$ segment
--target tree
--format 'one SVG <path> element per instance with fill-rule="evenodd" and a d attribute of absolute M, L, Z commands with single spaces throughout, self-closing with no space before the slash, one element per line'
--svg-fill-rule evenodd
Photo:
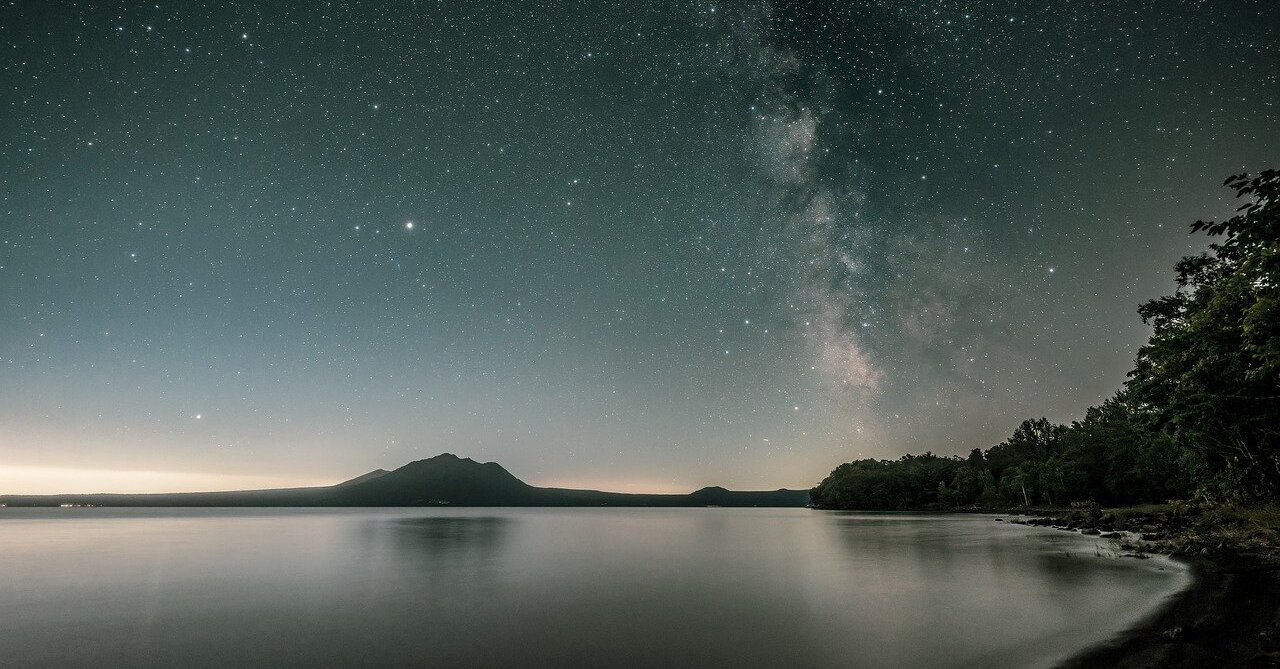
<path fill-rule="evenodd" d="M 1280 217 L 1280 172 L 1270 169 L 1251 179 L 1247 174 L 1233 176 L 1224 183 L 1249 200 L 1226 222 L 1195 222 L 1191 231 L 1225 239 L 1210 245 L 1210 253 L 1185 257 L 1175 266 L 1177 289 L 1173 295 L 1151 300 L 1138 309 L 1143 321 L 1154 328 L 1150 341 L 1139 350 L 1137 361 L 1126 385 L 1139 414 L 1189 452 L 1186 461 L 1204 475 L 1200 493 L 1214 497 L 1243 500 L 1274 498 L 1280 485 Z"/>
<path fill-rule="evenodd" d="M 1139 306 L 1139 316 L 1154 329 L 1149 342 L 1141 347 L 1124 389 L 1068 426 L 1057 425 L 1044 418 L 1023 421 L 1008 439 L 984 452 L 974 449 L 966 459 L 907 455 L 896 461 L 861 461 L 839 466 L 812 494 L 815 506 L 900 509 L 969 504 L 1063 504 L 1089 501 L 1115 503 L 1160 502 L 1196 495 L 1226 502 L 1267 502 L 1280 496 L 1280 172 L 1267 170 L 1254 177 L 1242 173 L 1224 182 L 1246 201 L 1226 222 L 1194 222 L 1191 233 L 1203 232 L 1216 240 L 1205 254 L 1182 258 L 1175 266 L 1177 290 Z"/>

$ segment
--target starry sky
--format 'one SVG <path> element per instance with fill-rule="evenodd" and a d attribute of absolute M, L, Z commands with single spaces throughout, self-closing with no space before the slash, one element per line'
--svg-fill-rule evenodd
<path fill-rule="evenodd" d="M 0 483 L 5 492 L 203 489 L 325 483 L 447 451 L 500 463 L 532 484 L 678 492 L 712 484 L 741 488 L 811 487 L 840 461 L 924 451 L 957 455 L 998 443 L 1025 417 L 1069 421 L 1119 388 L 1147 331 L 1134 313 L 1137 303 L 1172 290 L 1172 262 L 1204 247 L 1187 224 L 1230 211 L 1226 175 L 1279 166 L 1280 133 L 1280 4 L 1269 0 L 993 2 L 324 2 L 117 3 L 15 0 L 0 8 Z"/>

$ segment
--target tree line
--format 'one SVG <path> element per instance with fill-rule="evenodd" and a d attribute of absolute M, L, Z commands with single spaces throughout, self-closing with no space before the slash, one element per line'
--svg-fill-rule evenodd
<path fill-rule="evenodd" d="M 1280 495 L 1280 172 L 1268 169 L 1255 176 L 1235 174 L 1223 183 L 1246 201 L 1224 222 L 1195 221 L 1190 230 L 1214 238 L 1207 253 L 1182 258 L 1175 266 L 1176 292 L 1141 304 L 1137 313 L 1152 330 L 1121 390 L 1067 426 L 1041 418 L 1022 422 L 1009 438 L 985 451 L 975 448 L 966 458 L 925 453 L 892 460 L 864 459 L 840 465 L 810 493 L 813 505 L 824 508 L 867 509 L 912 509 L 1033 505 L 1064 506 L 1072 502 L 1093 501 L 1110 505 L 1189 500 L 1234 504 L 1275 502 Z"/>

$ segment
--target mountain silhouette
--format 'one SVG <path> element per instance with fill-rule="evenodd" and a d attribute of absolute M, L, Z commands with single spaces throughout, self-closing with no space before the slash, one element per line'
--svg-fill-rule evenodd
<path fill-rule="evenodd" d="M 349 486 L 364 482 L 379 477 L 388 473 L 388 470 L 382 469 L 380 468 L 340 483 L 336 484 L 335 487 Z"/>
<path fill-rule="evenodd" d="M 335 491 L 335 501 L 346 506 L 415 506 L 438 504 L 449 504 L 469 506 L 513 505 L 527 504 L 533 497 L 530 491 L 535 489 L 517 478 L 496 462 L 481 463 L 446 453 L 428 459 L 415 461 L 386 474 L 346 486 L 340 491 Z"/>
<path fill-rule="evenodd" d="M 733 491 L 720 487 L 709 487 L 687 494 L 636 494 L 586 490 L 534 487 L 519 479 L 495 462 L 481 463 L 446 453 L 430 458 L 412 462 L 392 471 L 378 469 L 332 486 L 261 490 L 191 493 L 136 494 L 0 495 L 0 503 L 9 506 L 57 506 L 65 504 L 91 506 L 396 506 L 640 506 L 681 507 L 716 506 L 804 507 L 810 502 L 808 490 Z"/>

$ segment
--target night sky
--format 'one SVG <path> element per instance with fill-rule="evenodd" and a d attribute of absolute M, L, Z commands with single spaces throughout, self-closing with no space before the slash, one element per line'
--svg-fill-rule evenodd
<path fill-rule="evenodd" d="M 1269 0 L 1055 2 L 694 2 L 76 3 L 21 0 L 0 7 L 0 488 L 3 492 L 190 489 L 329 482 L 443 452 L 497 461 L 532 484 L 682 492 L 713 483 L 738 488 L 811 487 L 839 462 L 919 451 L 959 455 L 1000 442 L 1025 417 L 1070 421 L 1119 388 L 1147 331 L 1134 312 L 1138 302 L 1172 291 L 1172 262 L 1204 247 L 1187 224 L 1231 210 L 1222 178 L 1280 162 L 1280 3 Z"/>

